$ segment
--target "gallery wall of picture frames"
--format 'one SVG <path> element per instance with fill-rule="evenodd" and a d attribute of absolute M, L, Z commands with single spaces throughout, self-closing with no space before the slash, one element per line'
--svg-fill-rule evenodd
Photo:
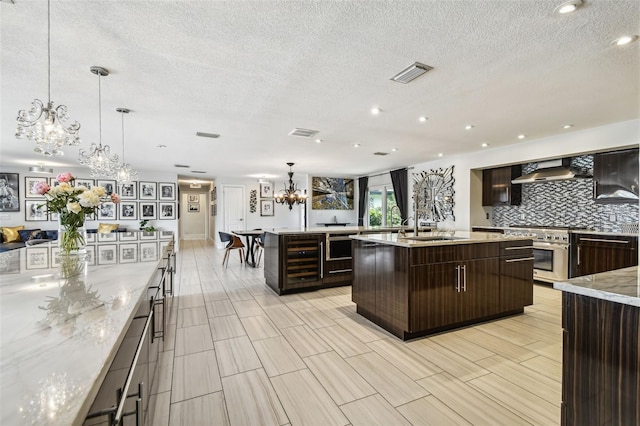
<path fill-rule="evenodd" d="M 73 185 L 78 186 L 82 185 L 89 189 L 96 185 L 103 186 L 108 194 L 114 192 L 118 194 L 121 200 L 119 204 L 107 202 L 102 204 L 98 209 L 95 217 L 89 217 L 88 220 L 173 220 L 177 219 L 176 192 L 176 184 L 171 182 L 140 181 L 118 187 L 116 180 L 76 178 Z M 41 177 L 27 176 L 24 178 L 25 190 L 25 198 L 24 203 L 25 221 L 58 221 L 57 214 L 46 211 L 45 197 L 36 193 L 33 188 L 35 184 L 47 179 Z M 14 189 L 15 197 L 18 197 L 18 173 L 11 179 L 5 179 Z M 19 203 L 19 198 L 7 200 L 2 207 L 9 208 Z M 55 177 L 48 179 L 49 186 L 59 185 Z M 20 211 L 16 209 L 3 211 Z M 0 173 L 2 176 L 11 174 Z M 2 178 L 0 178 L 0 187 L 2 184 Z"/>

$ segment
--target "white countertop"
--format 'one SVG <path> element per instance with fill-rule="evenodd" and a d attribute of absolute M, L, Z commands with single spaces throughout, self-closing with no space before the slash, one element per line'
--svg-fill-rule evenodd
<path fill-rule="evenodd" d="M 348 234 L 386 232 L 396 232 L 401 229 L 409 231 L 414 228 L 408 226 L 398 227 L 378 227 L 356 226 L 336 226 L 322 227 L 294 228 L 265 229 L 264 231 L 277 235 L 298 234 L 310 233 L 333 234 Z"/>
<path fill-rule="evenodd" d="M 601 231 L 585 230 L 572 230 L 571 233 L 586 234 L 590 235 L 613 236 L 613 237 L 618 236 L 625 236 L 638 237 L 638 233 L 634 233 L 612 232 Z"/>
<path fill-rule="evenodd" d="M 570 279 L 565 282 L 555 282 L 552 286 L 556 289 L 567 292 L 588 296 L 599 299 L 640 307 L 640 281 L 638 275 L 638 267 L 630 267 L 596 274 L 583 276 Z"/>
<path fill-rule="evenodd" d="M 470 244 L 488 242 L 494 242 L 518 240 L 531 240 L 531 238 L 519 236 L 510 236 L 498 233 L 484 232 L 452 231 L 433 231 L 419 234 L 418 238 L 424 238 L 428 240 L 426 241 L 414 240 L 412 236 L 402 237 L 397 234 L 384 233 L 378 234 L 352 235 L 351 238 L 359 240 L 410 248 L 417 247 L 423 247 L 464 244 Z M 427 241 L 433 237 L 435 240 Z"/>
<path fill-rule="evenodd" d="M 145 233 L 144 240 L 136 238 L 143 233 L 128 233 L 128 241 L 103 241 L 87 246 L 96 254 L 91 262 L 104 264 L 86 267 L 87 275 L 61 279 L 58 266 L 50 268 L 58 249 L 55 242 L 0 253 L 0 364 L 1 401 L 0 425 L 73 425 L 82 423 L 130 323 L 139 300 L 146 294 L 147 285 L 158 267 L 166 240 L 159 240 L 160 233 Z M 133 249 L 136 253 L 136 263 L 116 263 L 131 255 Z M 127 253 L 118 248 L 126 245 Z M 117 234 L 109 234 L 108 240 Z"/>

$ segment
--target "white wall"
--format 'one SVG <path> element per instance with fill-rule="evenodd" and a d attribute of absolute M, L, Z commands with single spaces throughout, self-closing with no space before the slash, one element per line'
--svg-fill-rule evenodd
<path fill-rule="evenodd" d="M 575 131 L 554 136 L 520 143 L 509 146 L 479 151 L 464 155 L 444 157 L 435 161 L 417 164 L 411 172 L 416 173 L 427 170 L 454 165 L 455 191 L 455 204 L 454 208 L 455 222 L 454 227 L 458 230 L 468 230 L 473 225 L 483 224 L 484 211 L 481 205 L 481 175 L 476 172 L 472 173 L 472 169 L 488 168 L 504 165 L 524 163 L 539 160 L 557 158 L 639 145 L 640 141 L 640 119 L 623 122 L 579 131 Z M 409 190 L 412 194 L 412 176 L 409 176 Z"/>

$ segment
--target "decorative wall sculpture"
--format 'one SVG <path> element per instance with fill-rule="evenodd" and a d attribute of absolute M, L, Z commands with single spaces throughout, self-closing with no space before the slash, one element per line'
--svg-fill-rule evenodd
<path fill-rule="evenodd" d="M 431 170 L 413 174 L 414 185 L 413 186 L 413 193 L 414 207 L 415 220 L 421 219 L 428 222 L 441 222 L 447 220 L 455 221 L 453 210 L 454 204 L 454 181 L 453 172 L 454 166 L 444 169 Z"/>
<path fill-rule="evenodd" d="M 249 212 L 251 213 L 255 213 L 257 208 L 257 190 L 251 190 L 250 193 Z"/>

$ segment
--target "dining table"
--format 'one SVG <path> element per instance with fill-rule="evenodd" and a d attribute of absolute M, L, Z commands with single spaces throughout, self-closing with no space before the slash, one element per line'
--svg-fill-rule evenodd
<path fill-rule="evenodd" d="M 260 229 L 254 230 L 235 230 L 231 232 L 238 236 L 244 236 L 246 239 L 246 244 L 248 249 L 245 255 L 245 261 L 249 266 L 254 267 L 259 266 L 256 264 L 254 251 L 257 238 L 261 236 L 265 231 Z M 249 261 L 249 257 L 251 258 Z"/>

